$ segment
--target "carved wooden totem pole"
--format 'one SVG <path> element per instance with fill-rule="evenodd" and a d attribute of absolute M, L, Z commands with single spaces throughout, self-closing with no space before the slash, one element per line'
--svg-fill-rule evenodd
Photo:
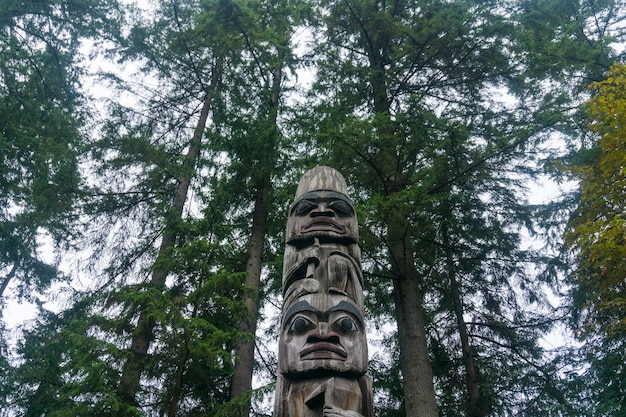
<path fill-rule="evenodd" d="M 348 195 L 345 179 L 339 172 L 330 167 L 320 166 L 305 173 L 298 186 L 294 202 L 290 209 L 287 225 L 282 287 L 283 295 L 278 361 L 279 374 L 277 382 L 274 417 L 372 417 L 372 392 L 370 380 L 366 374 L 368 358 L 363 311 L 363 280 L 360 249 L 358 245 L 358 225 L 354 206 Z"/>

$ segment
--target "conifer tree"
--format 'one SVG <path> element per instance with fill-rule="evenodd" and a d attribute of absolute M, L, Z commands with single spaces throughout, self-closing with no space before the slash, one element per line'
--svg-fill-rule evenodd
<path fill-rule="evenodd" d="M 87 388 L 92 372 L 86 369 L 74 382 L 83 389 L 83 396 L 103 413 L 160 413 L 172 416 L 200 413 L 223 415 L 247 414 L 252 375 L 261 260 L 265 258 L 268 213 L 272 211 L 270 200 L 281 140 L 278 123 L 285 68 L 290 56 L 291 10 L 283 3 L 270 3 L 275 9 L 268 18 L 265 2 L 166 3 L 131 24 L 128 38 L 120 38 L 120 60 L 141 63 L 139 76 L 125 81 L 114 73 L 104 74 L 122 96 L 132 94 L 140 98 L 130 106 L 113 101 L 107 122 L 90 145 L 92 188 L 85 196 L 83 208 L 92 233 L 87 250 L 92 251 L 92 268 L 104 281 L 93 295 L 76 295 L 83 309 L 60 322 L 54 315 L 39 326 L 43 332 L 63 327 L 61 341 L 71 336 L 86 341 L 67 355 L 78 362 L 81 355 L 108 364 L 107 375 L 120 374 L 120 380 L 106 379 L 106 388 Z M 61 378 L 50 398 L 64 396 L 78 404 L 69 384 Z M 15 383 L 28 381 L 28 371 L 39 364 L 33 356 L 16 373 Z M 82 351 L 106 343 L 107 353 Z M 20 350 L 27 358 L 31 342 L 30 337 Z M 61 409 L 68 404 L 51 401 L 50 410 Z M 21 399 L 33 398 L 28 389 L 21 393 Z M 93 323 L 78 328 L 74 321 Z M 242 343 L 252 349 L 242 354 Z M 246 355 L 247 363 L 238 360 Z"/>
<path fill-rule="evenodd" d="M 52 288 L 68 280 L 58 268 L 65 250 L 73 246 L 81 232 L 77 223 L 78 203 L 84 184 L 79 165 L 85 140 L 84 129 L 88 111 L 82 106 L 84 98 L 78 83 L 81 73 L 79 50 L 80 42 L 89 39 L 97 42 L 114 36 L 116 22 L 120 13 L 115 1 L 99 4 L 81 0 L 69 3 L 50 1 L 27 2 L 7 1 L 0 3 L 0 373 L 0 409 L 8 409 L 14 394 L 14 353 L 10 350 L 15 343 L 16 329 L 6 329 L 2 314 L 7 302 L 41 302 Z"/>
<path fill-rule="evenodd" d="M 575 113 L 567 107 L 575 104 L 584 78 L 596 76 L 609 61 L 611 52 L 600 32 L 617 21 L 612 4 L 604 11 L 561 3 L 512 2 L 501 8 L 489 3 L 344 1 L 331 3 L 324 11 L 325 32 L 319 37 L 317 91 L 320 100 L 310 126 L 315 126 L 317 139 L 328 152 L 322 154 L 351 178 L 365 200 L 366 222 L 372 231 L 374 246 L 369 247 L 373 277 L 388 277 L 387 291 L 393 292 L 406 415 L 501 415 L 533 404 L 553 402 L 554 408 L 571 409 L 571 405 L 559 389 L 535 389 L 552 385 L 557 376 L 545 361 L 536 342 L 552 321 L 522 311 L 530 308 L 551 310 L 541 291 L 542 281 L 525 266 L 529 262 L 543 270 L 546 259 L 521 248 L 522 230 L 534 231 L 534 222 L 523 200 L 524 182 L 532 178 L 542 144 L 553 133 L 575 127 Z M 547 21 L 538 18 L 547 8 L 554 12 Z M 433 375 L 441 407 L 437 412 Z M 386 252 L 387 262 L 378 258 Z M 585 47 L 575 49 L 584 39 Z"/>
<path fill-rule="evenodd" d="M 116 1 L 96 7 L 87 2 L 77 1 L 63 6 L 54 1 L 26 2 L 6 1 L 0 7 L 0 170 L 1 176 L 0 189 L 0 301 L 3 306 L 9 284 L 13 285 L 18 299 L 29 298 L 33 291 L 43 291 L 59 276 L 53 259 L 43 259 L 39 253 L 42 242 L 48 240 L 53 246 L 71 243 L 76 230 L 72 225 L 75 218 L 75 199 L 82 186 L 82 179 L 78 171 L 79 154 L 84 140 L 81 130 L 85 121 L 86 111 L 80 107 L 81 99 L 78 83 L 80 72 L 78 52 L 79 40 L 96 37 L 101 40 L 104 32 L 111 32 L 116 14 Z"/>
<path fill-rule="evenodd" d="M 558 136 L 576 146 L 578 107 L 590 80 L 598 80 L 615 59 L 611 42 L 623 40 L 621 2 L 517 1 L 506 2 L 341 0 L 323 3 L 274 0 L 177 0 L 157 3 L 143 10 L 126 6 L 129 20 L 111 27 L 116 2 L 9 2 L 0 11 L 3 39 L 0 61 L 1 182 L 0 296 L 10 287 L 27 296 L 58 279 L 54 267 L 36 256 L 41 237 L 78 242 L 76 276 L 57 295 L 66 302 L 50 312 L 43 303 L 9 356 L 10 344 L 0 339 L 0 410 L 19 415 L 106 415 L 229 416 L 265 415 L 252 403 L 258 312 L 279 281 L 285 213 L 300 165 L 329 164 L 340 170 L 354 188 L 362 231 L 368 313 L 381 333 L 396 325 L 371 363 L 378 417 L 525 415 L 609 415 L 622 409 L 622 362 L 616 277 L 607 266 L 619 253 L 618 234 L 587 233 L 583 214 L 609 200 L 618 208 L 619 182 L 603 191 L 595 180 L 616 161 L 617 151 L 605 159 L 598 150 L 579 170 L 590 193 L 572 219 L 568 238 L 581 258 L 572 280 L 581 321 L 601 330 L 589 333 L 581 363 L 566 355 L 550 359 L 537 342 L 557 319 L 542 291 L 559 277 L 554 259 L 525 246 L 524 236 L 539 229 L 534 209 L 524 199 L 525 187 L 554 156 L 546 141 Z M 120 70 L 103 73 L 100 82 L 113 92 L 103 120 L 92 122 L 90 133 L 82 130 L 83 101 L 77 100 L 76 48 L 82 35 L 98 34 L 112 66 L 125 65 L 137 71 L 129 78 Z M 310 63 L 316 77 L 315 88 L 294 115 L 289 105 L 297 66 Z M 309 20 L 315 49 L 296 59 L 294 34 Z M 589 106 L 600 134 L 607 105 Z M 82 222 L 85 238 L 75 235 L 69 221 Z M 588 360 L 589 372 L 563 374 Z M 602 230 L 619 231 L 619 215 L 615 224 Z M 598 235 L 600 247 L 584 240 Z"/>
<path fill-rule="evenodd" d="M 292 58 L 291 37 L 300 18 L 296 6 L 290 2 L 272 0 L 243 2 L 237 5 L 238 11 L 236 25 L 245 40 L 246 67 L 242 68 L 245 72 L 234 71 L 232 85 L 237 85 L 238 91 L 245 91 L 246 96 L 238 99 L 235 107 L 225 109 L 220 125 L 224 130 L 224 148 L 232 158 L 240 161 L 233 164 L 236 172 L 235 181 L 249 183 L 249 189 L 246 193 L 252 202 L 252 216 L 247 218 L 250 225 L 246 248 L 245 274 L 243 299 L 247 308 L 246 315 L 240 320 L 239 329 L 241 336 L 234 352 L 235 364 L 230 393 L 231 400 L 244 405 L 230 415 L 248 416 L 255 358 L 255 337 L 261 293 L 261 279 L 263 264 L 267 262 L 266 240 L 269 228 L 268 220 L 273 198 L 277 174 L 284 170 L 277 165 L 283 141 L 278 119 L 284 112 L 284 103 L 286 70 Z M 242 113 L 248 120 L 243 120 Z"/>
<path fill-rule="evenodd" d="M 73 338 L 80 341 L 74 349 L 62 353 L 72 367 L 70 371 L 58 368 L 43 376 L 27 372 L 37 367 L 39 359 L 29 354 L 34 339 L 28 337 L 20 350 L 25 359 L 12 382 L 25 386 L 15 404 L 27 404 L 41 389 L 50 390 L 48 409 L 53 413 L 69 408 L 68 404 L 91 403 L 91 410 L 100 410 L 101 415 L 130 415 L 157 410 L 171 415 L 196 409 L 212 410 L 227 400 L 231 358 L 229 348 L 237 337 L 236 320 L 240 313 L 237 290 L 242 283 L 221 257 L 225 230 L 212 222 L 219 218 L 199 221 L 185 215 L 183 207 L 193 205 L 190 198 L 191 184 L 199 169 L 198 163 L 212 104 L 218 90 L 222 68 L 231 44 L 224 24 L 229 22 L 230 7 L 215 1 L 202 10 L 198 4 L 166 4 L 128 29 L 129 37 L 116 37 L 119 59 L 131 62 L 136 59 L 142 63 L 140 76 L 126 84 L 117 84 L 121 95 L 140 97 L 134 107 L 113 103 L 107 124 L 93 136 L 89 148 L 90 190 L 83 194 L 83 218 L 90 234 L 84 249 L 90 256 L 91 271 L 102 281 L 89 283 L 86 293 L 73 295 L 74 304 L 83 307 L 42 319 L 41 331 L 51 333 L 42 337 L 61 347 Z M 188 372 L 204 372 L 216 380 L 188 386 L 180 384 Z M 98 386 L 90 385 L 97 372 L 111 376 Z M 55 377 L 59 382 L 49 385 L 37 380 L 41 377 Z M 88 367 L 92 363 L 101 363 L 99 370 Z M 115 74 L 107 74 L 109 80 L 118 81 Z M 91 358 L 86 365 L 80 358 Z M 223 42 L 214 42 L 220 35 Z"/>

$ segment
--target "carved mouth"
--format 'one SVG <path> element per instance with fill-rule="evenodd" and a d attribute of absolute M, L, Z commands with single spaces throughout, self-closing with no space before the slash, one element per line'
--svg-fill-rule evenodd
<path fill-rule="evenodd" d="M 316 231 L 331 231 L 340 234 L 346 234 L 346 229 L 344 226 L 340 225 L 329 219 L 325 219 L 323 220 L 315 220 L 301 227 L 300 232 L 305 233 Z"/>
<path fill-rule="evenodd" d="M 318 342 L 304 349 L 300 352 L 300 356 L 301 360 L 331 359 L 336 359 L 340 360 L 345 361 L 347 357 L 347 352 L 340 346 L 336 344 L 327 342 Z"/>

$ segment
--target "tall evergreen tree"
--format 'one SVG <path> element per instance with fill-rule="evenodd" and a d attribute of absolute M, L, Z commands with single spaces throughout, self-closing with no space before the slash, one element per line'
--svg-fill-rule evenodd
<path fill-rule="evenodd" d="M 81 41 L 90 38 L 99 41 L 114 36 L 114 22 L 120 17 L 116 1 L 99 4 L 87 1 L 64 2 L 52 1 L 3 1 L 0 5 L 0 370 L 0 408 L 7 409 L 14 392 L 12 343 L 5 339 L 9 334 L 3 321 L 3 310 L 7 302 L 38 302 L 50 288 L 66 279 L 58 268 L 64 249 L 72 246 L 81 230 L 77 227 L 77 201 L 83 187 L 83 178 L 79 170 L 79 162 L 85 138 L 83 129 L 87 114 L 79 84 L 81 72 L 79 49 Z M 16 329 L 11 336 L 15 340 Z"/>
<path fill-rule="evenodd" d="M 95 179 L 83 207 L 94 235 L 87 248 L 104 268 L 94 263 L 93 270 L 105 280 L 94 295 L 84 298 L 82 316 L 58 326 L 66 328 L 64 335 L 71 334 L 75 319 L 93 324 L 77 328 L 75 337 L 91 341 L 80 345 L 85 348 L 109 341 L 109 374 L 120 371 L 121 380 L 108 379 L 100 397 L 88 385 L 89 377 L 77 377 L 75 383 L 83 387 L 84 397 L 103 413 L 163 413 L 171 416 L 204 413 L 235 416 L 235 407 L 225 404 L 232 398 L 248 394 L 251 386 L 258 293 L 273 178 L 276 174 L 280 135 L 278 126 L 285 67 L 290 58 L 289 45 L 293 17 L 287 3 L 230 2 L 210 1 L 194 3 L 166 3 L 128 28 L 129 37 L 121 40 L 120 60 L 141 63 L 141 76 L 120 84 L 115 73 L 105 75 L 117 85 L 120 96 L 132 94 L 141 98 L 132 106 L 114 105 L 100 135 L 91 143 L 90 166 Z M 59 383 L 47 398 L 63 396 L 76 403 L 78 399 L 63 391 L 72 388 L 60 375 Z M 18 371 L 16 381 L 27 381 L 28 371 L 38 364 L 33 356 Z M 87 356 L 102 361 L 102 354 L 83 352 Z M 78 360 L 80 349 L 66 354 Z M 51 409 L 68 406 L 54 400 Z M 20 351 L 28 358 L 28 343 Z M 52 328 L 42 321 L 41 330 Z M 203 213 L 204 219 L 189 213 Z M 275 8 L 267 15 L 268 4 Z M 209 119 L 215 128 L 207 129 Z M 29 389 L 21 397 L 29 398 Z"/>
<path fill-rule="evenodd" d="M 522 310 L 547 304 L 541 295 L 541 283 L 525 264 L 531 261 L 540 265 L 544 261 L 521 250 L 522 229 L 532 231 L 533 223 L 522 200 L 524 182 L 533 176 L 533 156 L 552 132 L 572 127 L 572 116 L 582 78 L 595 76 L 609 60 L 610 49 L 598 29 L 615 23 L 613 3 L 602 11 L 583 5 L 524 2 L 511 2 L 499 7 L 488 2 L 424 2 L 334 1 L 324 11 L 326 30 L 320 35 L 317 86 L 319 102 L 312 126 L 333 164 L 349 175 L 368 201 L 366 223 L 388 256 L 387 264 L 373 258 L 374 276 L 387 276 L 394 296 L 406 415 L 438 415 L 429 348 L 443 415 L 502 415 L 523 409 L 526 402 L 551 401 L 566 409 L 571 406 L 559 391 L 546 389 L 557 375 L 543 362 L 537 340 L 550 323 Z M 538 18 L 547 7 L 556 12 L 546 21 Z M 584 60 L 574 45 L 586 41 Z M 381 246 L 368 249 L 377 257 L 382 253 Z M 460 341 L 456 349 L 450 347 L 451 336 Z"/>
<path fill-rule="evenodd" d="M 285 210 L 292 192 L 282 192 L 296 165 L 322 162 L 337 167 L 356 187 L 367 281 L 368 312 L 379 327 L 396 322 L 397 338 L 388 338 L 372 364 L 379 416 L 581 415 L 590 410 L 608 415 L 618 409 L 620 373 L 609 376 L 623 358 L 619 339 L 606 337 L 584 378 L 606 388 L 603 403 L 574 375 L 563 386 L 560 357 L 549 362 L 537 342 L 554 320 L 540 288 L 555 278 L 544 256 L 523 247 L 523 235 L 537 226 L 524 196 L 525 184 L 552 155 L 545 142 L 557 135 L 575 142 L 576 107 L 589 80 L 598 79 L 613 60 L 611 43 L 619 40 L 620 2 L 520 1 L 501 2 L 344 0 L 324 3 L 273 0 L 160 2 L 125 25 L 99 33 L 115 45 L 115 62 L 138 68 L 130 79 L 112 71 L 101 79 L 115 91 L 105 121 L 91 133 L 87 151 L 79 158 L 83 143 L 72 66 L 79 33 L 103 29 L 111 2 L 9 2 L 0 15 L 4 38 L 0 80 L 2 135 L 1 289 L 12 283 L 25 295 L 48 284 L 57 272 L 36 257 L 40 236 L 71 237 L 67 214 L 78 205 L 88 236 L 76 256 L 89 258 L 76 281 L 85 291 L 68 292 L 67 305 L 55 314 L 40 306 L 39 315 L 17 344 L 18 363 L 0 358 L 0 407 L 8 413 L 31 415 L 249 415 L 258 313 L 269 290 L 275 289 Z M 315 50 L 306 58 L 316 73 L 315 91 L 305 100 L 300 132 L 296 133 L 286 104 L 297 63 L 292 37 L 311 7 L 316 8 Z M 614 317 L 620 306 L 610 302 L 589 317 Z M 66 198 L 81 186 L 81 200 Z M 77 181 L 79 169 L 88 174 L 84 183 Z"/>
<path fill-rule="evenodd" d="M 64 352 L 73 368 L 71 372 L 50 370 L 60 383 L 51 385 L 39 383 L 37 374 L 27 373 L 39 363 L 30 353 L 31 337 L 21 350 L 25 360 L 16 373 L 15 383 L 29 388 L 50 390 L 49 410 L 64 410 L 68 405 L 54 399 L 65 398 L 71 402 L 89 401 L 105 415 L 134 414 L 141 410 L 165 410 L 170 416 L 182 410 L 210 410 L 225 401 L 230 372 L 229 347 L 237 335 L 234 325 L 239 314 L 236 290 L 241 282 L 233 271 L 224 267 L 224 256 L 216 263 L 225 231 L 211 219 L 199 222 L 184 215 L 184 206 L 190 207 L 190 186 L 199 169 L 197 165 L 213 100 L 218 90 L 221 71 L 231 45 L 227 27 L 231 10 L 228 4 L 213 2 L 202 11 L 199 5 L 169 3 L 129 29 L 129 38 L 118 38 L 124 48 L 117 56 L 126 61 L 138 60 L 143 64 L 141 76 L 120 88 L 122 94 L 145 98 L 132 108 L 119 105 L 111 108 L 109 121 L 90 144 L 91 161 L 85 166 L 90 170 L 92 189 L 84 195 L 83 210 L 92 233 L 84 249 L 91 252 L 91 266 L 102 282 L 88 285 L 96 296 L 79 296 L 83 308 L 58 325 L 54 317 L 49 320 L 64 330 L 42 324 L 41 329 L 49 328 L 49 340 L 76 338 L 83 341 L 72 351 Z M 181 379 L 185 372 L 199 372 L 203 368 L 207 375 L 216 375 L 215 366 L 221 374 L 212 386 L 208 382 L 190 387 L 189 398 L 182 401 Z M 93 369 L 81 366 L 80 356 L 92 358 L 109 368 L 104 373 L 122 377 L 106 379 L 106 391 L 90 385 Z M 108 346 L 106 352 L 90 350 L 101 343 Z M 82 394 L 78 397 L 72 386 L 81 386 Z M 21 392 L 22 399 L 30 396 L 27 390 Z M 171 386 L 160 381 L 177 381 Z M 76 321 L 87 324 L 76 327 Z"/>
<path fill-rule="evenodd" d="M 237 99 L 230 108 L 226 109 L 221 124 L 225 134 L 223 148 L 233 160 L 234 181 L 250 184 L 247 193 L 253 202 L 246 254 L 244 290 L 244 301 L 247 307 L 247 314 L 240 322 L 239 329 L 242 335 L 235 350 L 235 365 L 231 391 L 231 400 L 244 403 L 235 415 L 248 416 L 250 406 L 249 397 L 252 387 L 255 351 L 255 336 L 259 310 L 262 269 L 266 252 L 266 237 L 268 233 L 268 219 L 273 200 L 275 178 L 282 169 L 277 166 L 282 142 L 278 117 L 284 112 L 284 104 L 286 69 L 292 62 L 291 40 L 295 27 L 299 22 L 301 10 L 289 1 L 251 1 L 235 5 L 239 11 L 236 24 L 246 42 L 245 54 L 248 66 L 233 72 L 232 85 L 237 85 L 236 90 L 232 92 Z"/>
<path fill-rule="evenodd" d="M 165 289 L 166 280 L 171 268 L 170 256 L 177 240 L 181 238 L 180 234 L 179 225 L 183 217 L 183 208 L 188 199 L 192 178 L 197 170 L 196 166 L 201 152 L 202 142 L 213 100 L 218 91 L 218 83 L 221 75 L 224 57 L 218 51 L 213 57 L 210 73 L 210 81 L 206 84 L 199 73 L 195 73 L 196 82 L 204 86 L 204 91 L 200 98 L 201 106 L 199 116 L 186 152 L 180 165 L 179 172 L 175 176 L 177 183 L 171 201 L 170 209 L 165 221 L 158 253 L 155 259 L 149 284 L 159 290 Z M 146 306 L 142 308 L 132 340 L 131 345 L 132 356 L 128 358 L 124 365 L 118 391 L 121 397 L 129 404 L 136 404 L 136 396 L 139 389 L 141 375 L 150 345 L 154 337 L 155 318 Z M 193 67 L 196 63 L 192 60 L 188 64 Z M 178 6 L 173 4 L 175 14 Z"/>
<path fill-rule="evenodd" d="M 220 162 L 203 158 L 202 166 L 198 162 L 204 146 L 207 157 L 213 150 L 220 159 L 225 149 L 216 149 L 215 144 L 201 143 L 211 136 L 205 133 L 210 112 L 215 123 L 216 102 L 224 103 L 232 99 L 227 96 L 226 67 L 230 73 L 241 66 L 244 41 L 240 28 L 241 10 L 237 4 L 226 2 L 202 2 L 195 4 L 179 4 L 175 2 L 163 6 L 149 31 L 138 25 L 131 34 L 131 53 L 137 53 L 149 63 L 145 70 L 153 70 L 156 77 L 172 87 L 170 98 L 154 95 L 150 111 L 160 108 L 142 129 L 158 141 L 160 131 L 152 132 L 152 127 L 161 126 L 165 148 L 174 151 L 182 144 L 188 148 L 179 169 L 174 164 L 172 174 L 178 184 L 171 198 L 171 215 L 164 219 L 160 248 L 152 267 L 151 286 L 162 292 L 171 286 L 165 284 L 169 275 L 173 280 L 173 288 L 185 287 L 186 275 L 177 275 L 175 268 L 176 253 L 193 243 L 187 238 L 198 239 L 198 235 L 186 235 L 183 208 L 185 204 L 202 204 L 201 200 L 191 201 L 189 193 L 191 180 L 203 183 L 198 177 L 200 172 L 220 172 Z M 153 310 L 164 306 L 151 303 L 143 306 L 131 345 L 132 354 L 125 363 L 118 391 L 128 404 L 138 404 L 144 371 L 148 371 L 147 387 L 153 378 L 161 378 L 145 368 L 151 356 L 148 351 L 151 344 L 175 351 L 182 341 L 180 338 L 170 338 L 156 329 L 160 312 Z M 182 348 L 180 360 L 175 367 L 175 386 L 171 389 L 167 407 L 169 415 L 177 415 L 184 405 L 182 394 L 186 384 L 182 381 L 193 369 L 186 346 Z M 185 129 L 189 125 L 188 110 L 199 97 L 200 115 L 189 143 L 184 142 Z M 242 271 L 234 262 L 221 273 L 230 273 L 236 278 L 230 283 L 237 288 Z M 199 304 L 186 307 L 206 320 L 209 310 L 203 309 L 201 300 L 195 300 Z M 230 342 L 222 342 L 223 356 L 230 363 Z M 226 220 L 221 217 L 207 219 L 210 229 L 223 227 L 211 223 Z M 166 182 L 169 175 L 167 166 L 156 165 Z M 230 320 L 223 320 L 223 324 L 231 323 L 240 315 L 235 308 Z M 212 258 L 216 269 L 228 261 Z M 225 376 L 230 374 L 232 368 L 224 363 Z M 218 390 L 227 389 L 230 378 L 226 377 L 224 386 Z M 217 397 L 217 404 L 225 402 L 227 397 Z M 213 298 L 222 296 L 218 293 L 205 295 Z M 186 291 L 196 292 L 201 289 L 192 287 Z M 190 343 L 197 341 L 192 332 Z M 235 333 L 229 332 L 227 337 L 235 337 Z M 183 312 L 182 317 L 194 318 Z M 227 233 L 237 234 L 236 229 Z"/>
<path fill-rule="evenodd" d="M 0 183 L 0 300 L 5 301 L 9 284 L 14 285 L 18 298 L 30 297 L 33 291 L 43 291 L 59 276 L 53 259 L 42 259 L 39 250 L 44 241 L 50 240 L 53 246 L 70 242 L 76 230 L 71 227 L 74 216 L 74 201 L 82 182 L 78 169 L 78 161 L 83 139 L 81 132 L 86 112 L 80 107 L 81 100 L 78 82 L 80 73 L 78 50 L 80 40 L 89 37 L 102 37 L 103 32 L 111 32 L 111 20 L 116 16 L 116 2 L 98 6 L 81 1 L 64 4 L 55 1 L 25 2 L 5 1 L 0 7 L 0 171 L 2 179 Z"/>
<path fill-rule="evenodd" d="M 497 25 L 501 31 L 505 28 L 494 15 L 488 20 L 493 26 L 481 25 L 477 13 L 470 13 L 470 3 L 435 4 L 401 3 L 390 5 L 380 2 L 339 2 L 331 9 L 328 26 L 327 40 L 319 50 L 326 50 L 328 66 L 321 63 L 322 90 L 335 106 L 328 111 L 329 125 L 348 128 L 328 134 L 338 139 L 335 146 L 343 154 L 338 159 L 353 160 L 353 152 L 362 159 L 360 184 L 368 191 L 368 197 L 379 203 L 375 214 L 385 235 L 378 235 L 387 248 L 389 263 L 387 267 L 393 288 L 404 389 L 404 404 L 407 416 L 438 415 L 425 327 L 423 271 L 418 267 L 414 229 L 420 224 L 420 205 L 432 188 L 440 187 L 435 176 L 427 174 L 434 163 L 428 147 L 437 144 L 437 110 L 460 117 L 472 98 L 480 97 L 480 83 L 496 82 L 505 59 L 493 52 L 497 49 L 488 40 Z M 477 110 L 476 114 L 487 114 L 486 110 Z M 472 51 L 481 58 L 473 59 Z"/>

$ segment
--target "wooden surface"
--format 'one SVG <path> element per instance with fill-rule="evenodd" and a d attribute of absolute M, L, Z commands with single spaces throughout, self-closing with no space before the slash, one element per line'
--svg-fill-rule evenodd
<path fill-rule="evenodd" d="M 358 223 L 354 206 L 347 193 L 347 185 L 340 173 L 329 167 L 316 167 L 303 175 L 288 216 L 283 273 L 283 300 L 278 361 L 279 376 L 277 383 L 274 417 L 372 417 L 372 393 L 370 381 L 366 374 L 368 362 L 367 344 L 363 314 L 363 280 L 360 249 L 358 245 Z"/>

